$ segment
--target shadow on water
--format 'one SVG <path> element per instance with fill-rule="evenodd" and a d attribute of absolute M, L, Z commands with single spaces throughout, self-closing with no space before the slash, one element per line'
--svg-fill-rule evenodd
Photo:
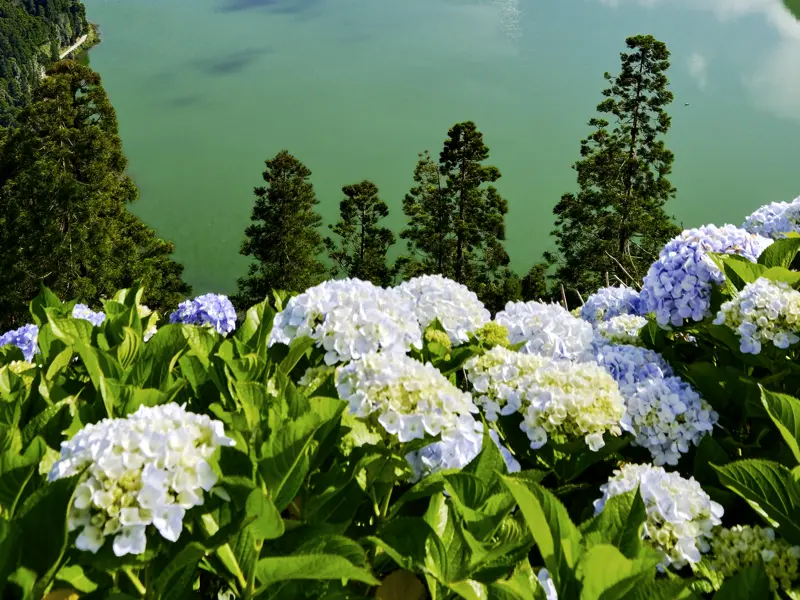
<path fill-rule="evenodd" d="M 275 13 L 283 14 L 300 15 L 306 13 L 322 0 L 222 0 L 222 4 L 217 10 L 220 12 L 234 12 L 257 9 L 260 9 Z"/>
<path fill-rule="evenodd" d="M 204 100 L 204 97 L 200 94 L 189 94 L 168 99 L 165 103 L 166 107 L 181 109 L 201 104 Z"/>
<path fill-rule="evenodd" d="M 273 52 L 272 48 L 266 47 L 260 48 L 249 48 L 210 58 L 193 60 L 191 64 L 193 68 L 206 75 L 213 76 L 222 76 L 236 74 L 241 72 L 256 62 L 260 58 Z"/>

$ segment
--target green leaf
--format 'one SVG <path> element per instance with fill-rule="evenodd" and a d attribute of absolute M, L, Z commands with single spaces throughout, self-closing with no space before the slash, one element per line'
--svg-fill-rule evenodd
<path fill-rule="evenodd" d="M 800 282 L 800 273 L 788 269 L 783 267 L 772 267 L 763 272 L 761 276 L 762 277 L 771 281 L 778 282 L 783 282 L 794 287 Z"/>
<path fill-rule="evenodd" d="M 651 550 L 639 559 L 633 560 L 624 557 L 614 546 L 601 544 L 590 547 L 581 559 L 578 570 L 578 577 L 582 580 L 581 600 L 619 600 L 624 598 L 628 592 L 632 591 L 645 582 L 654 578 L 656 566 L 661 559 L 659 553 Z"/>
<path fill-rule="evenodd" d="M 316 342 L 311 338 L 304 337 L 300 338 L 297 338 L 292 341 L 287 355 L 281 362 L 279 367 L 284 374 L 289 375 L 301 358 L 305 355 L 308 350 L 314 346 Z"/>
<path fill-rule="evenodd" d="M 735 255 L 725 255 L 722 261 L 724 265 L 724 272 L 727 279 L 740 291 L 746 284 L 756 281 L 767 269 L 765 266 L 751 262 L 746 258 Z"/>
<path fill-rule="evenodd" d="M 792 544 L 800 544 L 800 496 L 797 483 L 793 481 L 790 470 L 777 463 L 761 460 L 748 459 L 735 462 L 722 466 L 713 465 L 723 485 L 734 491 L 747 501 L 760 515 L 768 520 L 772 526 L 777 528 L 780 534 Z"/>
<path fill-rule="evenodd" d="M 247 346 L 247 348 L 261 356 L 266 356 L 267 345 L 274 321 L 275 313 L 269 305 L 268 299 L 252 307 L 248 310 L 244 322 L 236 331 L 235 338 Z"/>
<path fill-rule="evenodd" d="M 768 577 L 762 564 L 758 564 L 745 568 L 733 577 L 725 581 L 721 588 L 713 595 L 713 600 L 749 600 L 765 598 L 769 598 L 772 594 Z"/>
<path fill-rule="evenodd" d="M 143 342 L 142 337 L 135 332 L 131 327 L 122 327 L 123 339 L 116 348 L 116 357 L 123 370 L 128 370 L 132 365 L 136 359 Z"/>
<path fill-rule="evenodd" d="M 36 474 L 39 462 L 45 454 L 46 445 L 39 439 L 37 443 L 32 443 L 21 456 L 10 452 L 0 453 L 0 505 L 7 516 L 13 515 L 16 506 L 25 488 L 32 477 Z"/>
<path fill-rule="evenodd" d="M 341 556 L 357 566 L 363 566 L 367 564 L 367 557 L 363 548 L 356 542 L 342 535 L 330 534 L 318 534 L 312 539 L 303 544 L 293 553 L 294 555 L 305 554 L 324 554 Z"/>
<path fill-rule="evenodd" d="M 794 238 L 788 238 L 776 240 L 762 252 L 758 259 L 758 264 L 763 265 L 769 268 L 774 267 L 783 267 L 788 269 L 791 265 L 794 259 L 800 250 L 800 238 L 792 237 Z"/>
<path fill-rule="evenodd" d="M 259 488 L 251 492 L 247 499 L 245 507 L 247 519 L 252 521 L 247 527 L 251 535 L 257 540 L 271 540 L 280 537 L 284 532 L 284 524 L 279 512 L 273 503 Z"/>
<path fill-rule="evenodd" d="M 559 597 L 574 598 L 577 590 L 574 570 L 580 554 L 581 535 L 571 520 L 564 506 L 547 490 L 538 484 L 532 482 L 526 483 L 504 475 L 502 480 L 514 497 L 535 540 L 546 566 L 554 581 Z"/>
<path fill-rule="evenodd" d="M 592 519 L 584 523 L 580 528 L 588 548 L 598 544 L 610 544 L 621 551 L 622 555 L 629 559 L 634 559 L 639 555 L 642 548 L 642 532 L 643 524 L 646 518 L 646 508 L 637 488 L 627 493 L 612 497 L 606 504 L 602 512 Z"/>
<path fill-rule="evenodd" d="M 624 596 L 624 600 L 699 600 L 697 596 L 688 588 L 690 581 L 678 579 L 665 580 L 664 578 L 658 580 L 649 582 L 639 586 Z"/>
<path fill-rule="evenodd" d="M 484 432 L 481 451 L 476 458 L 471 461 L 467 466 L 463 468 L 462 472 L 466 474 L 473 475 L 488 485 L 496 473 L 502 475 L 507 473 L 506 464 L 499 449 L 490 437 L 488 429 Z"/>
<path fill-rule="evenodd" d="M 45 409 L 29 420 L 22 431 L 22 442 L 23 446 L 27 446 L 42 430 L 66 408 L 75 402 L 75 398 L 71 396 L 67 398 L 45 408 Z"/>
<path fill-rule="evenodd" d="M 256 578 L 264 589 L 278 582 L 298 580 L 338 580 L 345 579 L 359 582 L 374 586 L 379 584 L 378 580 L 366 570 L 356 566 L 346 559 L 340 556 L 327 554 L 311 554 L 305 555 L 263 558 L 256 565 Z"/>
<path fill-rule="evenodd" d="M 48 308 L 55 308 L 60 307 L 62 303 L 55 294 L 42 284 L 40 282 L 40 293 L 30 302 L 30 311 L 34 321 L 40 328 L 49 321 L 45 309 Z"/>
<path fill-rule="evenodd" d="M 61 568 L 56 574 L 55 579 L 65 583 L 78 592 L 89 593 L 97 589 L 98 585 L 86 576 L 82 567 L 78 565 L 69 565 Z"/>
<path fill-rule="evenodd" d="M 796 461 L 800 464 L 800 400 L 788 395 L 771 392 L 759 386 L 761 393 L 761 400 L 768 414 L 780 432 L 787 445 L 794 455 Z M 791 238 L 799 240 L 800 238 Z"/>
<path fill-rule="evenodd" d="M 159 597 L 168 591 L 172 592 L 181 591 L 175 589 L 176 585 L 180 580 L 184 572 L 188 570 L 195 571 L 200 561 L 206 554 L 206 549 L 200 544 L 195 542 L 187 545 L 162 569 L 160 569 L 156 578 L 150 585 L 153 592 Z"/>

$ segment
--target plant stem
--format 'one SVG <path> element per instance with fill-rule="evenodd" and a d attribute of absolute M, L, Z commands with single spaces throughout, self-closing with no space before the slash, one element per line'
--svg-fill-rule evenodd
<path fill-rule="evenodd" d="M 393 484 L 389 489 L 386 495 L 383 500 L 382 506 L 380 510 L 379 518 L 381 521 L 384 520 L 388 513 L 389 505 L 393 490 Z"/>
<path fill-rule="evenodd" d="M 227 543 L 214 550 L 220 560 L 229 572 L 235 577 L 240 588 L 243 592 L 247 590 L 247 582 L 229 544 Z M 219 527 L 210 514 L 204 514 L 201 518 L 201 522 L 210 538 L 219 530 Z"/>
<path fill-rule="evenodd" d="M 145 597 L 147 593 L 147 589 L 132 570 L 130 566 L 124 566 L 122 570 L 137 590 L 142 597 Z"/>

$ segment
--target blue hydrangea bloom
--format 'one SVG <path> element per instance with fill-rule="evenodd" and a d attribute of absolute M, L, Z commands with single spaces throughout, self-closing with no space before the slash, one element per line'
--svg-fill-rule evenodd
<path fill-rule="evenodd" d="M 39 328 L 33 324 L 29 324 L 17 329 L 7 332 L 0 337 L 0 348 L 11 343 L 22 350 L 25 360 L 30 362 L 39 351 L 37 340 Z"/>
<path fill-rule="evenodd" d="M 652 350 L 636 346 L 629 345 L 599 344 L 596 350 L 596 360 L 620 385 L 640 383 L 653 379 L 659 379 L 674 376 L 674 372 L 659 353 Z"/>
<path fill-rule="evenodd" d="M 170 315 L 169 322 L 211 327 L 224 336 L 234 330 L 236 322 L 236 312 L 230 300 L 225 295 L 205 294 L 194 299 L 185 301 L 180 304 L 177 310 Z"/>
<path fill-rule="evenodd" d="M 642 307 L 639 292 L 632 288 L 625 286 L 602 287 L 588 298 L 580 310 L 581 318 L 592 323 L 596 323 L 600 321 L 606 321 L 614 317 L 628 314 L 640 316 Z"/>
<path fill-rule="evenodd" d="M 72 317 L 75 319 L 83 319 L 89 321 L 93 326 L 98 327 L 104 322 L 106 315 L 102 312 L 97 312 L 93 311 L 85 304 L 78 303 L 73 307 Z"/>
<path fill-rule="evenodd" d="M 724 281 L 724 275 L 709 257 L 709 253 L 737 254 L 755 262 L 762 251 L 772 243 L 771 239 L 750 233 L 732 225 L 719 226 L 707 225 L 700 228 L 687 230 L 669 242 L 660 253 L 658 259 L 650 268 L 645 278 L 640 296 L 644 312 L 654 312 L 659 325 L 663 327 L 683 325 L 686 320 L 701 321 L 710 315 L 710 297 L 713 285 Z"/>
<path fill-rule="evenodd" d="M 800 196 L 791 202 L 775 202 L 761 207 L 747 217 L 742 227 L 749 232 L 774 239 L 785 238 L 787 233 L 792 232 L 800 233 Z"/>

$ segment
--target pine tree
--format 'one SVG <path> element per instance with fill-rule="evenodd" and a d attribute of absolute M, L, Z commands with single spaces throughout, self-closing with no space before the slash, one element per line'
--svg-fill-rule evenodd
<path fill-rule="evenodd" d="M 32 102 L 20 115 L 18 125 L 7 138 L 0 160 L 0 250 L 0 325 L 5 328 L 26 321 L 28 303 L 37 294 L 41 281 L 63 299 L 78 299 L 97 306 L 99 300 L 132 283 L 131 273 L 151 283 L 144 297 L 153 309 L 162 311 L 175 306 L 190 289 L 181 279 L 183 267 L 168 258 L 173 246 L 160 239 L 125 207 L 139 196 L 135 184 L 125 173 L 127 163 L 117 131 L 116 115 L 102 87 L 100 77 L 90 69 L 72 62 L 55 64 L 36 91 Z M 153 269 L 167 269 L 171 276 L 164 278 Z"/>
<path fill-rule="evenodd" d="M 287 151 L 283 150 L 267 162 L 263 177 L 268 186 L 255 188 L 256 201 L 251 216 L 252 224 L 245 229 L 246 238 L 241 247 L 241 254 L 257 260 L 250 266 L 247 276 L 238 279 L 239 292 L 234 300 L 238 307 L 245 308 L 262 301 L 273 290 L 300 292 L 319 283 L 325 278 L 326 268 L 317 258 L 324 249 L 323 239 L 317 229 L 323 221 L 314 208 L 319 203 L 310 180 L 311 171 Z"/>
<path fill-rule="evenodd" d="M 388 205 L 378 197 L 378 188 L 371 182 L 366 180 L 357 184 L 344 186 L 342 190 L 345 197 L 340 203 L 340 219 L 336 224 L 328 226 L 340 239 L 338 246 L 332 238 L 326 238 L 325 243 L 328 249 L 329 256 L 333 264 L 332 273 L 334 277 L 341 274 L 367 281 L 383 286 L 391 285 L 395 272 L 387 263 L 387 251 L 395 241 L 395 236 L 389 228 L 380 226 L 379 222 L 389 214 Z"/>
<path fill-rule="evenodd" d="M 505 238 L 504 216 L 508 211 L 507 202 L 491 184 L 501 177 L 498 167 L 482 165 L 489 158 L 489 150 L 473 121 L 455 124 L 450 130 L 437 165 L 426 152 L 422 155 L 415 171 L 415 186 L 404 200 L 404 211 L 409 219 L 407 228 L 400 234 L 407 242 L 409 253 L 402 264 L 406 277 L 424 273 L 440 273 L 473 289 L 485 302 L 497 305 L 509 289 L 519 285 L 508 269 L 509 258 L 502 244 Z"/>
<path fill-rule="evenodd" d="M 648 35 L 638 35 L 625 40 L 629 51 L 621 54 L 622 69 L 618 76 L 604 75 L 610 87 L 603 91 L 604 100 L 597 106 L 597 111 L 614 119 L 592 118 L 588 124 L 595 129 L 581 144 L 581 159 L 572 167 L 576 170 L 579 189 L 578 194 L 566 193 L 555 207 L 557 253 L 546 253 L 545 258 L 551 264 L 556 264 L 555 283 L 564 285 L 570 296 L 594 291 L 607 281 L 637 285 L 663 245 L 679 231 L 664 211 L 664 204 L 675 196 L 675 189 L 667 178 L 671 172 L 674 156 L 665 146 L 663 139 L 669 128 L 671 120 L 665 109 L 674 97 L 668 89 L 669 52 L 665 44 Z"/>

